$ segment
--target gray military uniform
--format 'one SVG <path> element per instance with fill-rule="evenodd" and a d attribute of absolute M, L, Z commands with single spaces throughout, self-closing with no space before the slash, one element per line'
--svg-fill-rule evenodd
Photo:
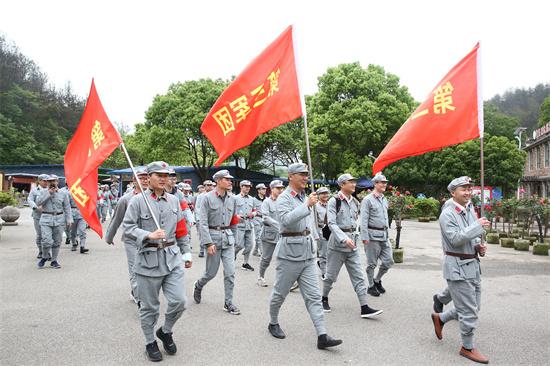
<path fill-rule="evenodd" d="M 478 221 L 471 203 L 465 208 L 461 208 L 452 203 L 444 207 L 439 219 L 442 237 L 442 246 L 445 254 L 443 266 L 443 277 L 447 280 L 448 290 L 455 307 L 440 314 L 440 319 L 444 322 L 451 320 L 459 320 L 462 340 L 464 348 L 469 349 L 474 348 L 473 342 L 474 332 L 477 327 L 478 313 L 480 309 L 481 291 L 481 277 L 480 264 L 478 258 L 460 258 L 460 253 L 470 257 L 476 255 L 476 246 L 480 244 L 480 237 L 485 231 Z M 445 299 L 447 290 L 438 296 L 444 303 L 449 301 Z"/>
<path fill-rule="evenodd" d="M 322 275 L 325 275 L 326 272 L 327 262 L 328 240 L 323 236 L 323 228 L 328 225 L 327 210 L 327 204 L 322 204 L 321 202 L 317 202 L 316 206 L 318 235 L 319 236 L 318 243 L 318 256 L 319 258 L 318 262 L 320 270 Z"/>
<path fill-rule="evenodd" d="M 367 289 L 363 272 L 361 266 L 361 259 L 358 250 L 349 248 L 344 241 L 350 239 L 354 242 L 357 248 L 360 241 L 359 234 L 357 231 L 357 220 L 359 216 L 360 203 L 353 197 L 348 200 L 343 193 L 339 192 L 338 196 L 330 199 L 327 206 L 327 212 L 328 224 L 331 230 L 331 234 L 328 243 L 327 269 L 323 283 L 323 296 L 328 297 L 330 291 L 340 272 L 342 265 L 345 265 L 354 289 L 356 293 L 361 306 L 367 305 Z M 340 207 L 337 212 L 337 200 L 340 200 Z"/>
<path fill-rule="evenodd" d="M 67 186 L 65 186 L 61 188 L 60 187 L 59 191 L 66 195 L 69 199 L 69 203 L 71 199 L 71 195 L 69 191 Z M 65 235 L 67 240 L 70 240 L 71 234 L 71 227 L 73 226 L 66 225 L 64 229 Z M 72 215 L 74 219 L 74 212 L 72 212 Z M 71 203 L 71 207 L 72 209 L 72 205 Z"/>
<path fill-rule="evenodd" d="M 200 212 L 202 204 L 204 197 L 207 192 L 203 192 L 196 196 L 195 203 L 195 208 L 194 212 L 196 225 L 197 232 L 198 238 L 199 236 L 200 250 L 202 252 L 204 252 L 204 245 L 202 242 L 200 235 Z"/>
<path fill-rule="evenodd" d="M 76 203 L 70 193 L 68 193 L 69 203 L 70 201 L 73 222 L 70 228 L 70 239 L 72 246 L 77 247 L 75 246 L 80 245 L 80 248 L 85 248 L 86 244 L 86 240 L 87 236 L 86 229 L 87 224 L 82 215 Z M 78 245 L 77 242 L 77 237 L 78 239 Z"/>
<path fill-rule="evenodd" d="M 141 194 L 131 198 L 123 221 L 125 235 L 131 240 L 135 241 L 138 252 L 134 266 L 137 285 L 137 293 L 141 306 L 139 310 L 141 325 L 147 344 L 155 342 L 154 328 L 159 316 L 159 292 L 161 287 L 167 301 L 167 306 L 163 328 L 163 332 L 171 334 L 173 326 L 185 310 L 186 300 L 184 284 L 184 275 L 183 260 L 190 260 L 190 248 L 185 237 L 176 238 L 176 225 L 184 217 L 177 198 L 165 192 L 161 197 L 157 197 L 150 189 L 144 192 L 152 207 L 153 213 L 157 218 L 161 227 L 166 233 L 166 243 L 173 243 L 165 248 L 158 248 L 151 245 L 163 244 L 162 240 L 151 240 L 146 237 L 157 228 Z"/>
<path fill-rule="evenodd" d="M 253 255 L 261 255 L 262 247 L 263 247 L 262 243 L 262 239 L 263 221 L 261 209 L 263 202 L 269 198 L 265 196 L 263 200 L 258 197 L 254 197 L 254 208 L 257 214 L 253 221 L 255 240 L 255 245 L 253 251 Z"/>
<path fill-rule="evenodd" d="M 48 189 L 42 189 L 36 201 L 36 206 L 42 206 L 42 214 L 40 219 L 42 254 L 42 258 L 46 259 L 50 258 L 52 262 L 57 260 L 62 239 L 62 235 L 66 225 L 69 225 L 72 221 L 72 215 L 69 200 L 66 194 L 60 191 L 50 193 Z"/>
<path fill-rule="evenodd" d="M 318 336 L 326 333 L 320 290 L 318 282 L 318 274 L 316 266 L 316 244 L 315 239 L 317 233 L 315 229 L 314 218 L 310 209 L 307 205 L 306 195 L 297 193 L 289 187 L 277 198 L 277 209 L 280 220 L 280 230 L 281 236 L 277 244 L 274 255 L 277 257 L 276 278 L 270 300 L 270 324 L 278 324 L 278 318 L 281 307 L 292 285 L 297 281 L 307 309 L 314 325 Z M 301 233 L 301 236 L 284 236 L 285 233 Z"/>
<path fill-rule="evenodd" d="M 388 235 L 388 204 L 387 200 L 383 195 L 379 197 L 373 192 L 366 196 L 361 203 L 360 213 L 361 221 L 361 240 L 368 240 L 368 244 L 364 245 L 367 261 L 367 276 L 370 288 L 374 285 L 374 281 L 380 281 L 382 277 L 394 263 L 392 255 L 392 250 Z M 375 278 L 374 272 L 380 258 L 381 265 Z"/>
<path fill-rule="evenodd" d="M 29 206 L 32 210 L 32 216 L 36 233 L 36 244 L 39 252 L 38 255 L 41 256 L 42 254 L 42 245 L 41 241 L 42 237 L 41 235 L 40 220 L 41 216 L 42 208 L 37 206 L 36 201 L 40 194 L 42 190 L 47 190 L 47 188 L 43 188 L 38 185 L 29 193 L 28 200 Z"/>
<path fill-rule="evenodd" d="M 255 199 L 249 195 L 243 196 L 240 194 L 235 195 L 236 207 L 236 214 L 242 217 L 237 226 L 235 256 L 243 249 L 244 263 L 248 263 L 253 247 L 253 232 L 254 218 L 248 218 L 247 215 L 253 212 L 255 205 Z"/>
<path fill-rule="evenodd" d="M 222 197 L 215 190 L 205 194 L 200 207 L 200 216 L 199 227 L 201 244 L 205 246 L 216 245 L 216 254 L 206 256 L 206 266 L 204 274 L 196 283 L 197 287 L 201 289 L 211 280 L 216 276 L 221 262 L 223 262 L 225 303 L 229 304 L 233 302 L 233 295 L 235 272 L 235 227 L 230 226 L 234 215 L 236 214 L 236 207 L 235 196 L 227 193 Z"/>
<path fill-rule="evenodd" d="M 266 269 L 267 269 L 271 262 L 274 251 L 279 238 L 280 227 L 276 201 L 269 197 L 262 202 L 260 209 L 262 215 L 263 227 L 261 235 L 261 243 L 262 247 L 259 273 L 259 277 L 264 278 Z"/>

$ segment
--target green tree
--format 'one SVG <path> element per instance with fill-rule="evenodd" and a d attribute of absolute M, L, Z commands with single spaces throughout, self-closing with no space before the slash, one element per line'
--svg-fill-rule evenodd
<path fill-rule="evenodd" d="M 484 103 L 484 118 L 485 132 L 493 136 L 504 136 L 509 139 L 514 140 L 514 132 L 519 126 L 519 121 L 516 117 L 512 117 L 507 115 L 503 113 L 494 105 L 488 102 Z"/>
<path fill-rule="evenodd" d="M 549 96 L 545 98 L 540 107 L 539 118 L 538 123 L 538 127 L 541 127 L 545 125 L 550 122 L 550 96 Z"/>
<path fill-rule="evenodd" d="M 385 72 L 381 66 L 369 65 L 366 69 L 356 62 L 330 68 L 318 80 L 319 91 L 307 100 L 309 124 L 313 157 L 314 173 L 324 172 L 329 179 L 333 179 L 346 170 L 359 176 L 369 176 L 373 160 L 366 158 L 372 150 L 376 156 L 412 112 L 416 104 L 406 87 L 400 85 L 398 76 Z"/>

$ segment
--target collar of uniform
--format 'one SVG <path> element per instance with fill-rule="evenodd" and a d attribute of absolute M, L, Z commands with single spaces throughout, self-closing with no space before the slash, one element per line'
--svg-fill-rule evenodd
<path fill-rule="evenodd" d="M 341 200 L 344 200 L 348 202 L 349 205 L 350 201 L 351 203 L 352 197 L 351 194 L 349 198 L 345 196 L 346 195 L 342 193 L 344 192 L 339 191 L 338 196 Z"/>
<path fill-rule="evenodd" d="M 249 195 L 248 194 L 244 195 L 241 193 L 240 192 L 240 196 L 244 198 L 247 198 Z"/>
<path fill-rule="evenodd" d="M 303 191 L 299 193 L 294 190 L 289 186 L 287 189 L 288 189 L 291 196 L 294 197 L 303 197 L 304 193 Z"/>
<path fill-rule="evenodd" d="M 458 203 L 453 199 L 452 202 L 453 202 L 455 206 L 455 210 L 457 213 L 461 213 L 466 211 L 470 206 L 470 202 L 467 203 L 465 208 L 464 206 L 463 206 Z"/>
<path fill-rule="evenodd" d="M 150 190 L 151 194 L 150 195 L 152 199 L 159 201 L 161 199 L 168 200 L 166 199 L 166 195 L 164 192 L 162 196 L 158 197 L 157 196 L 154 191 Z"/>
<path fill-rule="evenodd" d="M 377 198 L 381 198 L 385 195 L 383 193 L 379 193 L 375 190 L 372 192 L 374 197 Z"/>
<path fill-rule="evenodd" d="M 221 196 L 217 190 L 215 192 L 216 197 L 218 197 L 223 198 L 223 197 L 227 196 L 227 191 L 226 194 L 222 195 Z"/>

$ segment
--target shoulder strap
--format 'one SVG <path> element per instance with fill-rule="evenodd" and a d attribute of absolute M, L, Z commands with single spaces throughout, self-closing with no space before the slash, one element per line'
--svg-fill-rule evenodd
<path fill-rule="evenodd" d="M 338 214 L 341 208 L 342 202 L 342 201 L 339 197 L 335 197 L 336 203 L 336 213 Z"/>

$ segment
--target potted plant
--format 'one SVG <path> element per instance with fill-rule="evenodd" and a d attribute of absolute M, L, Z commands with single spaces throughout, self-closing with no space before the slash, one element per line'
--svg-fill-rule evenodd
<path fill-rule="evenodd" d="M 402 227 L 402 223 L 403 215 L 413 207 L 410 203 L 407 202 L 411 196 L 409 191 L 406 191 L 403 195 L 395 186 L 391 194 L 388 198 L 389 204 L 389 209 L 391 209 L 392 216 L 395 222 L 396 226 L 396 233 L 395 244 L 393 250 L 393 258 L 395 263 L 402 263 L 403 261 L 404 250 L 400 246 L 400 240 Z"/>

